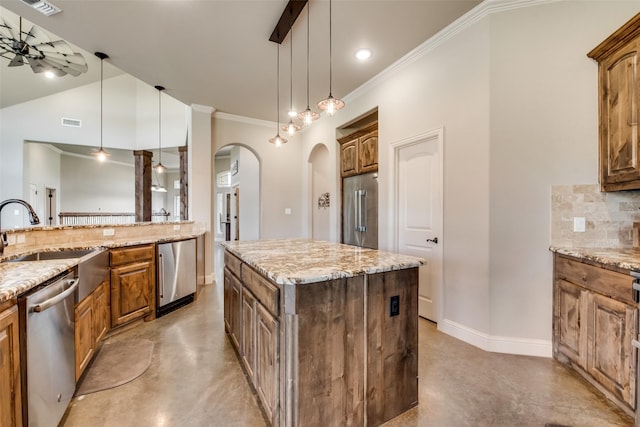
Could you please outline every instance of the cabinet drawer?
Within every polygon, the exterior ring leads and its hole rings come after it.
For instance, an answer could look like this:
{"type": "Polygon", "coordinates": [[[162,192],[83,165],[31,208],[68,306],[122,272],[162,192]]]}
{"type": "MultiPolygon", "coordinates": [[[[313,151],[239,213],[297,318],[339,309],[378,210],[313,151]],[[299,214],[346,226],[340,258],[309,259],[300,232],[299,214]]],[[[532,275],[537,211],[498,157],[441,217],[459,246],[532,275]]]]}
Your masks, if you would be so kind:
{"type": "Polygon", "coordinates": [[[125,248],[113,249],[110,250],[110,266],[116,266],[141,261],[152,260],[155,255],[155,245],[147,245],[145,246],[129,247],[125,248]]]}
{"type": "Polygon", "coordinates": [[[241,278],[241,266],[242,262],[235,256],[231,254],[227,251],[225,251],[224,256],[224,261],[225,267],[229,269],[233,274],[235,274],[237,278],[241,278]]]}
{"type": "Polygon", "coordinates": [[[248,288],[256,297],[259,302],[269,310],[273,315],[278,316],[279,312],[279,288],[262,277],[252,269],[245,264],[242,269],[242,279],[244,286],[248,288]]]}
{"type": "Polygon", "coordinates": [[[636,305],[633,299],[632,284],[632,277],[628,275],[587,264],[561,256],[555,256],[555,266],[556,278],[562,279],[599,293],[629,304],[636,305]]]}

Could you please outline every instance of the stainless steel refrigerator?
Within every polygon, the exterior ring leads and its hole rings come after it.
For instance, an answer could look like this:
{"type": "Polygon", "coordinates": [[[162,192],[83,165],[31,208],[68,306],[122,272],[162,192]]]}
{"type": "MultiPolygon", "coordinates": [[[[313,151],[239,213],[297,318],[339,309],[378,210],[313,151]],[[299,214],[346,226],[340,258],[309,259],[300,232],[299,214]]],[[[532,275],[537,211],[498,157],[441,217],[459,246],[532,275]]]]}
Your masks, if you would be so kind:
{"type": "Polygon", "coordinates": [[[343,243],[353,245],[375,249],[378,249],[378,190],[377,173],[369,173],[348,177],[343,179],[343,199],[342,203],[343,217],[343,230],[342,237],[343,243]]]}

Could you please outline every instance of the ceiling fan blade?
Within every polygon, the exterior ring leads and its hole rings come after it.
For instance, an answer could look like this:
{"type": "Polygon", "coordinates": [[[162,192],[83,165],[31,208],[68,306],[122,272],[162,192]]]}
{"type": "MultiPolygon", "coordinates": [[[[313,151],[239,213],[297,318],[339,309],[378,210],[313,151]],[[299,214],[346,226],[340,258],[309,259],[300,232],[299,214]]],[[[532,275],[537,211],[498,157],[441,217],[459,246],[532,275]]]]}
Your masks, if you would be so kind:
{"type": "Polygon", "coordinates": [[[66,73],[76,76],[87,71],[88,68],[85,63],[84,65],[79,64],[75,64],[65,61],[60,61],[53,58],[46,56],[42,61],[43,63],[48,64],[52,67],[62,70],[66,73]]]}
{"type": "Polygon", "coordinates": [[[49,37],[39,28],[34,25],[28,33],[23,33],[25,42],[31,45],[38,43],[43,43],[49,41],[49,37]]]}
{"type": "Polygon", "coordinates": [[[38,44],[32,44],[31,46],[36,49],[42,52],[47,53],[52,53],[54,52],[62,54],[73,55],[75,52],[71,48],[65,41],[61,40],[50,42],[52,41],[45,41],[38,44]]]}
{"type": "Polygon", "coordinates": [[[38,59],[32,58],[27,58],[27,60],[31,68],[34,73],[41,73],[47,71],[47,69],[42,61],[38,59]]]}
{"type": "Polygon", "coordinates": [[[24,59],[21,55],[17,54],[16,54],[9,64],[9,67],[21,66],[24,65],[24,59]]]}
{"type": "Polygon", "coordinates": [[[4,18],[0,18],[0,32],[6,34],[7,36],[13,40],[19,40],[19,31],[15,28],[17,28],[16,25],[5,19],[4,18]]]}

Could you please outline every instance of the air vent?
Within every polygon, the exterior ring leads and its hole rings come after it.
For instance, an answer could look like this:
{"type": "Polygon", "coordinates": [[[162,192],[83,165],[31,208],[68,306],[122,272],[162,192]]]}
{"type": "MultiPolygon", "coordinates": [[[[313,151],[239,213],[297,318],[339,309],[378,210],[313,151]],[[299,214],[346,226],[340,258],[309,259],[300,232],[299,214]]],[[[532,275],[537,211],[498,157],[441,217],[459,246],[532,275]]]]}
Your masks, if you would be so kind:
{"type": "Polygon", "coordinates": [[[62,11],[60,8],[46,1],[36,0],[20,0],[24,3],[30,6],[46,16],[50,16],[62,11]]]}
{"type": "Polygon", "coordinates": [[[62,126],[74,127],[79,128],[81,127],[81,120],[75,119],[66,118],[62,118],[62,126]]]}

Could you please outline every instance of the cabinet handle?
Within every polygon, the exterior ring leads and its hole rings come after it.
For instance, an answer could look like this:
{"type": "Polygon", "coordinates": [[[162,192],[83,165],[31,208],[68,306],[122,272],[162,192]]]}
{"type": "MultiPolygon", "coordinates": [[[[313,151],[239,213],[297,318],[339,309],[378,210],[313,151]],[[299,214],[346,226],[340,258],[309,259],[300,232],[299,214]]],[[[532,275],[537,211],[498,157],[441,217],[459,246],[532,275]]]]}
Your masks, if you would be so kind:
{"type": "Polygon", "coordinates": [[[633,347],[640,349],[640,342],[638,340],[632,339],[631,343],[633,347]]]}

